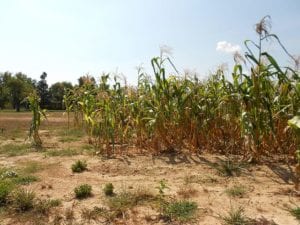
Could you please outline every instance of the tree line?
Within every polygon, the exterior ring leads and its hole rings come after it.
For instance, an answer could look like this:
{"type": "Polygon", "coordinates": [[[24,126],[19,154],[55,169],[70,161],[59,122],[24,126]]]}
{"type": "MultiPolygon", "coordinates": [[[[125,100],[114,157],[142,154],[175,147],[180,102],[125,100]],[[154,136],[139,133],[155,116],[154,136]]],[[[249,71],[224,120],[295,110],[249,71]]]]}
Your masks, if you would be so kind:
{"type": "MultiPolygon", "coordinates": [[[[18,113],[22,108],[26,110],[28,109],[28,103],[24,99],[32,92],[36,91],[40,99],[40,107],[44,109],[56,110],[60,110],[64,109],[63,98],[66,89],[73,89],[73,85],[69,82],[57,82],[53,84],[49,87],[46,79],[48,74],[45,72],[42,73],[38,81],[27,76],[27,75],[20,72],[15,74],[9,72],[5,72],[0,74],[0,109],[15,109],[18,113]]],[[[79,82],[80,80],[83,78],[79,78],[79,82]]]]}

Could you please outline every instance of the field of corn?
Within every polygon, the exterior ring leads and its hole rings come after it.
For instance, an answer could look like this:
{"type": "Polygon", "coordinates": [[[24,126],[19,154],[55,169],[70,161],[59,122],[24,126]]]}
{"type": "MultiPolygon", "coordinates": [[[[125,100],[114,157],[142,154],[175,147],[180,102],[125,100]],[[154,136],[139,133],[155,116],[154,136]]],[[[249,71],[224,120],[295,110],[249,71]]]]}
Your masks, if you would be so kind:
{"type": "Polygon", "coordinates": [[[264,156],[275,157],[280,154],[294,155],[297,147],[297,132],[299,125],[300,89],[298,63],[286,50],[276,35],[268,33],[268,24],[265,17],[257,26],[258,42],[245,41],[246,52],[244,56],[235,54],[235,65],[232,72],[231,77],[225,77],[223,69],[218,70],[206,80],[200,80],[190,74],[179,75],[171,60],[162,52],[160,56],[153,58],[151,62],[154,73],[154,80],[140,69],[137,87],[123,86],[117,77],[113,78],[113,84],[109,84],[110,76],[106,75],[101,76],[100,83],[96,85],[87,78],[84,85],[66,93],[65,102],[67,112],[75,112],[74,124],[83,127],[89,136],[90,143],[94,145],[102,153],[111,154],[117,149],[124,151],[130,146],[134,146],[154,152],[180,152],[184,149],[191,152],[200,152],[204,150],[226,154],[236,154],[253,161],[258,161],[264,156]],[[279,66],[274,58],[263,50],[264,43],[270,39],[277,41],[285,53],[295,61],[296,68],[279,66]],[[174,75],[166,76],[166,66],[171,66],[175,71],[174,75]],[[243,68],[246,67],[251,72],[245,73],[243,68]],[[289,119],[291,130],[288,125],[289,119]]]}
{"type": "Polygon", "coordinates": [[[102,75],[98,84],[87,77],[83,85],[66,91],[64,98],[66,112],[47,112],[39,108],[39,99],[35,92],[28,97],[31,113],[0,112],[0,224],[208,224],[243,225],[300,224],[300,206],[298,184],[300,175],[300,85],[299,62],[286,50],[277,35],[270,33],[266,17],[256,25],[257,41],[245,40],[246,52],[244,56],[235,54],[235,65],[229,77],[221,68],[204,80],[190,74],[180,75],[171,59],[164,52],[151,60],[154,76],[149,75],[140,68],[138,72],[138,83],[136,87],[124,85],[118,77],[111,78],[109,74],[102,75]],[[264,51],[264,43],[271,39],[279,45],[296,66],[281,67],[269,53],[264,51]],[[166,68],[172,68],[173,74],[167,73],[166,68]]]}

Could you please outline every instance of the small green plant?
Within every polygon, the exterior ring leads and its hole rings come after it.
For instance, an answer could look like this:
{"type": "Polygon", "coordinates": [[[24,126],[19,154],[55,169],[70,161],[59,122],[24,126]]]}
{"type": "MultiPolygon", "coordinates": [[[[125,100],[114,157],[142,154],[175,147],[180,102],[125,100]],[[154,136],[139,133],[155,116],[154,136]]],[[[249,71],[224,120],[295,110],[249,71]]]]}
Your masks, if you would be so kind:
{"type": "Polygon", "coordinates": [[[298,207],[290,209],[290,213],[298,220],[300,220],[300,207],[298,207]]]}
{"type": "Polygon", "coordinates": [[[19,176],[15,178],[12,179],[13,182],[17,184],[23,185],[27,185],[33,182],[35,182],[39,180],[36,176],[30,175],[25,175],[23,176],[19,176]]]}
{"type": "Polygon", "coordinates": [[[159,184],[160,185],[155,188],[158,189],[160,195],[164,195],[165,191],[165,189],[170,189],[167,185],[165,180],[161,180],[159,183],[159,184]]]}
{"type": "Polygon", "coordinates": [[[77,161],[73,164],[71,168],[73,172],[78,173],[80,173],[86,170],[87,169],[87,165],[86,161],[83,161],[79,160],[77,161]]]}
{"type": "Polygon", "coordinates": [[[236,162],[235,162],[231,160],[225,160],[227,161],[222,161],[216,168],[219,172],[222,175],[227,177],[238,176],[240,175],[242,170],[244,166],[243,164],[236,162]]]}
{"type": "Polygon", "coordinates": [[[234,186],[230,188],[225,191],[228,196],[233,197],[238,197],[242,198],[245,195],[246,191],[245,187],[243,186],[238,185],[234,186]]]}
{"type": "Polygon", "coordinates": [[[196,203],[185,200],[181,201],[177,201],[169,203],[167,203],[165,207],[163,209],[163,216],[169,219],[169,220],[182,221],[180,222],[187,221],[194,219],[196,217],[197,207],[198,207],[196,203]]]}
{"type": "Polygon", "coordinates": [[[14,209],[18,212],[23,212],[31,210],[34,207],[36,199],[35,198],[35,194],[34,192],[23,189],[20,189],[16,191],[13,196],[13,203],[14,209]]]}
{"type": "Polygon", "coordinates": [[[93,209],[89,209],[85,208],[81,211],[81,218],[89,223],[90,223],[91,220],[96,220],[100,217],[102,217],[108,221],[111,221],[114,216],[113,213],[109,212],[106,208],[98,207],[95,206],[93,209]]]}
{"type": "Polygon", "coordinates": [[[5,205],[8,201],[9,194],[12,192],[14,187],[12,183],[7,181],[0,181],[0,206],[5,205]]]}
{"type": "Polygon", "coordinates": [[[92,189],[91,185],[87,184],[83,184],[79,186],[74,189],[74,192],[77,199],[83,199],[91,196],[92,194],[92,189]]]}
{"type": "Polygon", "coordinates": [[[98,212],[93,209],[89,209],[85,208],[83,210],[82,208],[81,214],[81,218],[86,221],[90,223],[91,220],[95,220],[97,219],[99,215],[98,212]]]}
{"type": "Polygon", "coordinates": [[[112,183],[109,183],[105,184],[105,185],[103,189],[104,194],[107,196],[113,196],[114,194],[114,187],[112,183]]]}
{"type": "Polygon", "coordinates": [[[61,201],[58,199],[50,199],[44,200],[39,199],[35,204],[34,207],[35,212],[39,214],[48,215],[49,212],[51,208],[56,207],[60,205],[61,205],[61,201]]]}
{"type": "Polygon", "coordinates": [[[243,208],[233,209],[233,208],[227,213],[229,214],[225,216],[221,216],[221,220],[222,220],[224,225],[249,225],[251,224],[251,220],[247,217],[244,214],[244,210],[243,208]]]}
{"type": "Polygon", "coordinates": [[[110,210],[115,212],[116,215],[123,214],[125,213],[125,211],[134,206],[137,204],[135,197],[132,193],[125,191],[123,191],[117,195],[110,198],[109,198],[107,203],[110,210]]]}
{"type": "Polygon", "coordinates": [[[2,179],[11,178],[18,177],[18,173],[16,171],[12,170],[7,170],[3,172],[2,171],[0,178],[2,179]]]}

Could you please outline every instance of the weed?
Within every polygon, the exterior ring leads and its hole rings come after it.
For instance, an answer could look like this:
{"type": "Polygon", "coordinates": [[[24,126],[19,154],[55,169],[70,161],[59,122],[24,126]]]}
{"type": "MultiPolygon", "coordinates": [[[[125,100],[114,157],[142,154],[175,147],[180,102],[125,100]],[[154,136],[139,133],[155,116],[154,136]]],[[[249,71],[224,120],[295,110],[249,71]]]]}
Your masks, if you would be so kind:
{"type": "Polygon", "coordinates": [[[161,180],[159,183],[159,184],[160,185],[155,188],[158,189],[160,195],[164,195],[165,189],[170,189],[167,185],[165,180],[161,180]]]}
{"type": "Polygon", "coordinates": [[[86,161],[83,161],[79,160],[75,162],[71,167],[72,171],[78,173],[80,173],[86,170],[87,169],[87,165],[86,161]]]}
{"type": "Polygon", "coordinates": [[[87,221],[90,222],[91,220],[95,220],[97,219],[99,215],[98,212],[92,209],[92,210],[84,208],[85,209],[82,209],[81,213],[81,217],[82,219],[87,221]]]}
{"type": "Polygon", "coordinates": [[[8,144],[4,145],[1,145],[0,148],[0,154],[4,154],[8,156],[8,157],[12,157],[17,156],[24,155],[32,151],[29,144],[8,144]]]}
{"type": "Polygon", "coordinates": [[[104,194],[107,196],[113,196],[114,194],[114,187],[112,183],[109,183],[105,184],[105,185],[103,189],[104,194]]]}
{"type": "Polygon", "coordinates": [[[25,175],[23,176],[19,176],[15,178],[12,179],[13,182],[17,184],[23,185],[27,185],[33,182],[35,182],[39,180],[36,176],[30,175],[25,175]]]}
{"type": "Polygon", "coordinates": [[[138,188],[137,190],[130,192],[125,190],[120,193],[116,195],[114,195],[110,198],[107,199],[107,204],[108,206],[110,211],[103,214],[103,216],[110,220],[115,217],[122,215],[124,216],[125,212],[131,209],[135,206],[146,201],[150,201],[155,200],[155,197],[149,192],[143,188],[138,188]]]}
{"type": "Polygon", "coordinates": [[[230,188],[225,191],[228,196],[233,197],[238,197],[242,198],[245,195],[246,191],[245,187],[243,186],[237,185],[239,186],[234,186],[230,188]]]}
{"type": "Polygon", "coordinates": [[[290,209],[291,214],[298,220],[300,220],[300,207],[295,207],[297,208],[290,209]]]}
{"type": "Polygon", "coordinates": [[[3,171],[1,174],[1,179],[11,178],[18,177],[18,173],[12,170],[5,170],[7,171],[3,171]]]}
{"type": "Polygon", "coordinates": [[[35,198],[35,194],[34,192],[23,189],[20,189],[16,191],[13,196],[13,203],[14,209],[18,212],[23,212],[31,210],[34,207],[36,199],[35,198]]]}
{"type": "Polygon", "coordinates": [[[228,215],[226,216],[221,216],[221,220],[222,220],[224,225],[249,225],[251,224],[251,220],[247,217],[244,214],[244,209],[242,208],[234,209],[232,208],[228,213],[228,215]]]}
{"type": "Polygon", "coordinates": [[[136,202],[135,197],[132,193],[124,191],[119,194],[108,199],[108,202],[107,202],[110,209],[116,212],[116,214],[121,214],[125,213],[125,211],[136,205],[136,202]]]}
{"type": "Polygon", "coordinates": [[[231,160],[227,160],[225,161],[221,161],[221,163],[214,167],[217,169],[221,175],[229,177],[235,176],[239,176],[240,175],[242,170],[245,166],[244,164],[237,162],[235,162],[231,160]]]}
{"type": "Polygon", "coordinates": [[[186,221],[188,221],[193,219],[196,217],[197,207],[198,207],[196,203],[184,200],[185,201],[176,201],[166,204],[164,208],[163,209],[163,217],[164,217],[170,220],[181,221],[181,222],[186,221]]]}
{"type": "Polygon", "coordinates": [[[57,199],[40,200],[40,199],[35,203],[34,208],[35,212],[37,212],[39,214],[48,215],[49,212],[51,208],[59,206],[61,203],[61,201],[57,199]]]}
{"type": "Polygon", "coordinates": [[[9,194],[13,191],[14,187],[14,186],[11,182],[7,181],[0,181],[0,206],[5,205],[8,201],[9,194]]]}
{"type": "Polygon", "coordinates": [[[138,204],[145,202],[149,202],[158,200],[158,198],[151,192],[146,188],[144,187],[137,187],[137,189],[131,193],[133,194],[135,203],[138,204]]]}
{"type": "Polygon", "coordinates": [[[56,157],[61,156],[59,157],[68,156],[73,156],[77,155],[82,154],[82,151],[81,151],[77,149],[71,149],[67,148],[69,149],[60,149],[48,151],[46,153],[47,156],[56,157]]]}
{"type": "Polygon", "coordinates": [[[91,185],[85,184],[83,184],[79,186],[74,189],[74,192],[77,199],[83,199],[91,196],[92,195],[91,190],[92,192],[92,188],[91,185]]]}
{"type": "Polygon", "coordinates": [[[67,208],[65,211],[64,216],[65,214],[65,219],[68,221],[73,221],[75,219],[74,214],[74,212],[72,208],[67,208]]]}
{"type": "Polygon", "coordinates": [[[25,173],[30,174],[35,173],[44,169],[44,167],[41,163],[34,161],[30,161],[26,162],[26,163],[23,169],[21,170],[25,173]]]}

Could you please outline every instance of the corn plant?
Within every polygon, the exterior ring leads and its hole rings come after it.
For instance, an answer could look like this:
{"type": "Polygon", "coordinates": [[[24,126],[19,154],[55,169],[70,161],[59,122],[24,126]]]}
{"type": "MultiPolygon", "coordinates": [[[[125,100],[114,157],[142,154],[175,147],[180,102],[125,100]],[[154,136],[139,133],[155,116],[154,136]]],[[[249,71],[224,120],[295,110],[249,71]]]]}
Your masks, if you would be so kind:
{"type": "Polygon", "coordinates": [[[294,116],[293,118],[288,121],[288,126],[292,128],[296,136],[296,140],[297,150],[295,151],[296,161],[297,159],[297,164],[295,169],[296,179],[295,184],[297,191],[299,187],[300,171],[300,116],[294,116]]]}
{"type": "Polygon", "coordinates": [[[36,93],[35,92],[33,93],[27,97],[27,100],[29,104],[29,109],[30,109],[32,113],[32,118],[29,133],[29,138],[32,138],[33,142],[33,145],[38,148],[42,147],[42,141],[39,135],[39,130],[41,122],[43,118],[46,118],[45,110],[42,110],[40,107],[40,99],[36,93]]]}
{"type": "Polygon", "coordinates": [[[204,80],[199,80],[197,76],[187,73],[181,76],[168,56],[163,53],[151,60],[151,65],[153,69],[153,77],[139,68],[138,72],[138,84],[135,88],[122,85],[119,75],[103,74],[100,78],[100,82],[85,82],[71,91],[66,92],[65,99],[67,113],[74,112],[74,120],[83,125],[89,137],[89,142],[95,145],[101,152],[106,151],[108,155],[117,149],[124,149],[128,146],[135,146],[156,152],[167,151],[178,151],[185,149],[192,151],[208,150],[225,154],[239,154],[250,159],[259,160],[262,155],[271,155],[279,153],[294,153],[296,146],[296,140],[291,130],[286,130],[287,121],[297,114],[300,108],[300,85],[299,71],[288,67],[280,67],[277,62],[268,52],[264,51],[265,42],[270,39],[275,40],[287,55],[294,60],[293,56],[286,50],[278,37],[270,32],[269,17],[264,17],[256,26],[257,42],[250,40],[245,41],[246,52],[244,56],[235,55],[235,65],[229,79],[221,68],[204,80]],[[173,73],[167,74],[167,68],[172,68],[173,73]],[[245,68],[251,72],[246,73],[245,68]]]}

